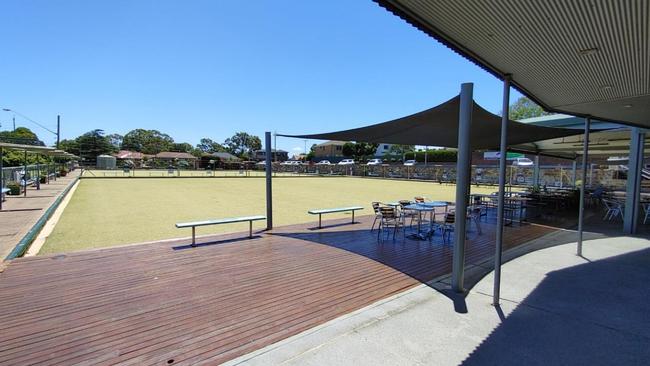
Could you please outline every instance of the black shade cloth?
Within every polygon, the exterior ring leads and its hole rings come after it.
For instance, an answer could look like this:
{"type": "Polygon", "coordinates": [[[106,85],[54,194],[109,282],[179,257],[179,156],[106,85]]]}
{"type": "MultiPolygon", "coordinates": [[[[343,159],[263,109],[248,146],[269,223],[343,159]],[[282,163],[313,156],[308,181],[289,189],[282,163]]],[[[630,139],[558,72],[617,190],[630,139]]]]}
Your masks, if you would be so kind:
{"type": "MultiPolygon", "coordinates": [[[[438,146],[452,148],[457,148],[458,142],[458,131],[460,96],[457,96],[437,106],[418,113],[386,122],[359,128],[326,133],[302,135],[294,135],[278,134],[278,136],[324,140],[349,141],[414,145],[438,146]]],[[[471,143],[472,150],[499,149],[500,143],[501,117],[489,112],[474,102],[472,114],[471,143]]],[[[583,134],[581,130],[545,127],[522,123],[509,120],[508,131],[508,146],[574,135],[583,134]]]]}

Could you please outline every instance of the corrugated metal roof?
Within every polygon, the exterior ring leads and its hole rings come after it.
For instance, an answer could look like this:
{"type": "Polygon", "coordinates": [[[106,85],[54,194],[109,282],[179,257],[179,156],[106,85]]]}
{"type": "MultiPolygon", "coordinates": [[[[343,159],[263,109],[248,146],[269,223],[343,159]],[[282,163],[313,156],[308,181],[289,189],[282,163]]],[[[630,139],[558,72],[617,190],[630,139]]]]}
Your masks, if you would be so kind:
{"type": "Polygon", "coordinates": [[[474,1],[440,0],[374,0],[384,7],[499,77],[511,73],[513,85],[549,110],[616,121],[650,128],[650,2],[646,0],[576,0],[572,1],[496,0],[474,1]]]}

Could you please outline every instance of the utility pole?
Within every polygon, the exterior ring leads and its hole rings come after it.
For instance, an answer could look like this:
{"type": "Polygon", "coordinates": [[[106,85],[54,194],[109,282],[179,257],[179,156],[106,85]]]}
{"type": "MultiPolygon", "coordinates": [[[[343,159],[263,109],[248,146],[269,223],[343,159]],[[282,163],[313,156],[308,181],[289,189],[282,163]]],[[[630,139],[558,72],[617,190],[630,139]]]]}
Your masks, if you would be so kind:
{"type": "Polygon", "coordinates": [[[59,148],[60,138],[60,115],[57,115],[57,131],[56,136],[57,134],[56,146],[57,150],[59,148]]]}
{"type": "Polygon", "coordinates": [[[12,119],[13,123],[13,132],[15,132],[16,128],[15,120],[15,116],[14,114],[12,119]]]}

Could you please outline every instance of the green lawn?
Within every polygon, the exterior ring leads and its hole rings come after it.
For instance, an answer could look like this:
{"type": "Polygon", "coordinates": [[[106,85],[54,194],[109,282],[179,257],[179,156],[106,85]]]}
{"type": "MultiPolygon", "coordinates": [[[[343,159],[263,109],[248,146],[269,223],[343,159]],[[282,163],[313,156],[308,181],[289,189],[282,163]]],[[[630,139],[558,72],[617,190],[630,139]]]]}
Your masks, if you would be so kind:
{"type": "MultiPolygon", "coordinates": [[[[256,178],[188,179],[153,178],[149,179],[82,179],[68,206],[40,253],[54,253],[179,237],[190,236],[190,229],[177,229],[173,226],[177,222],[247,215],[265,214],[265,179],[256,178]]],[[[299,177],[293,178],[278,178],[273,181],[274,197],[274,222],[275,226],[314,221],[318,218],[305,213],[309,209],[361,205],[369,209],[358,214],[370,214],[370,202],[375,201],[387,202],[422,195],[434,200],[454,201],[456,186],[425,182],[335,177],[299,177]]],[[[197,228],[197,235],[247,230],[248,223],[197,228]]],[[[493,192],[494,188],[473,188],[473,192],[482,193],[493,192]]],[[[342,217],[346,214],[330,214],[327,219],[342,217]]],[[[265,222],[257,222],[254,227],[263,228],[265,222]]]]}

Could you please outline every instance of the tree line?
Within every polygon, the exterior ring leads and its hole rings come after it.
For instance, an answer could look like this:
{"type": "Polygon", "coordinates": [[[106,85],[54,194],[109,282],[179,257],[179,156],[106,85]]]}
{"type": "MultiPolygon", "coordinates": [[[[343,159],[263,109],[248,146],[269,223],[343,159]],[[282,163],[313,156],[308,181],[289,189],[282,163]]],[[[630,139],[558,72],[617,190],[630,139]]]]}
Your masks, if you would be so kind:
{"type": "Polygon", "coordinates": [[[65,139],[60,142],[60,149],[67,151],[89,161],[96,160],[98,155],[115,153],[120,150],[127,150],[152,155],[165,151],[189,153],[200,158],[205,153],[226,152],[245,159],[249,158],[255,150],[261,149],[261,141],[259,137],[243,132],[237,132],[231,137],[220,143],[208,138],[201,138],[198,144],[194,145],[187,142],[177,142],[169,135],[157,130],[135,129],[123,135],[117,134],[106,134],[102,129],[96,129],[85,133],[73,139],[65,139]]]}

